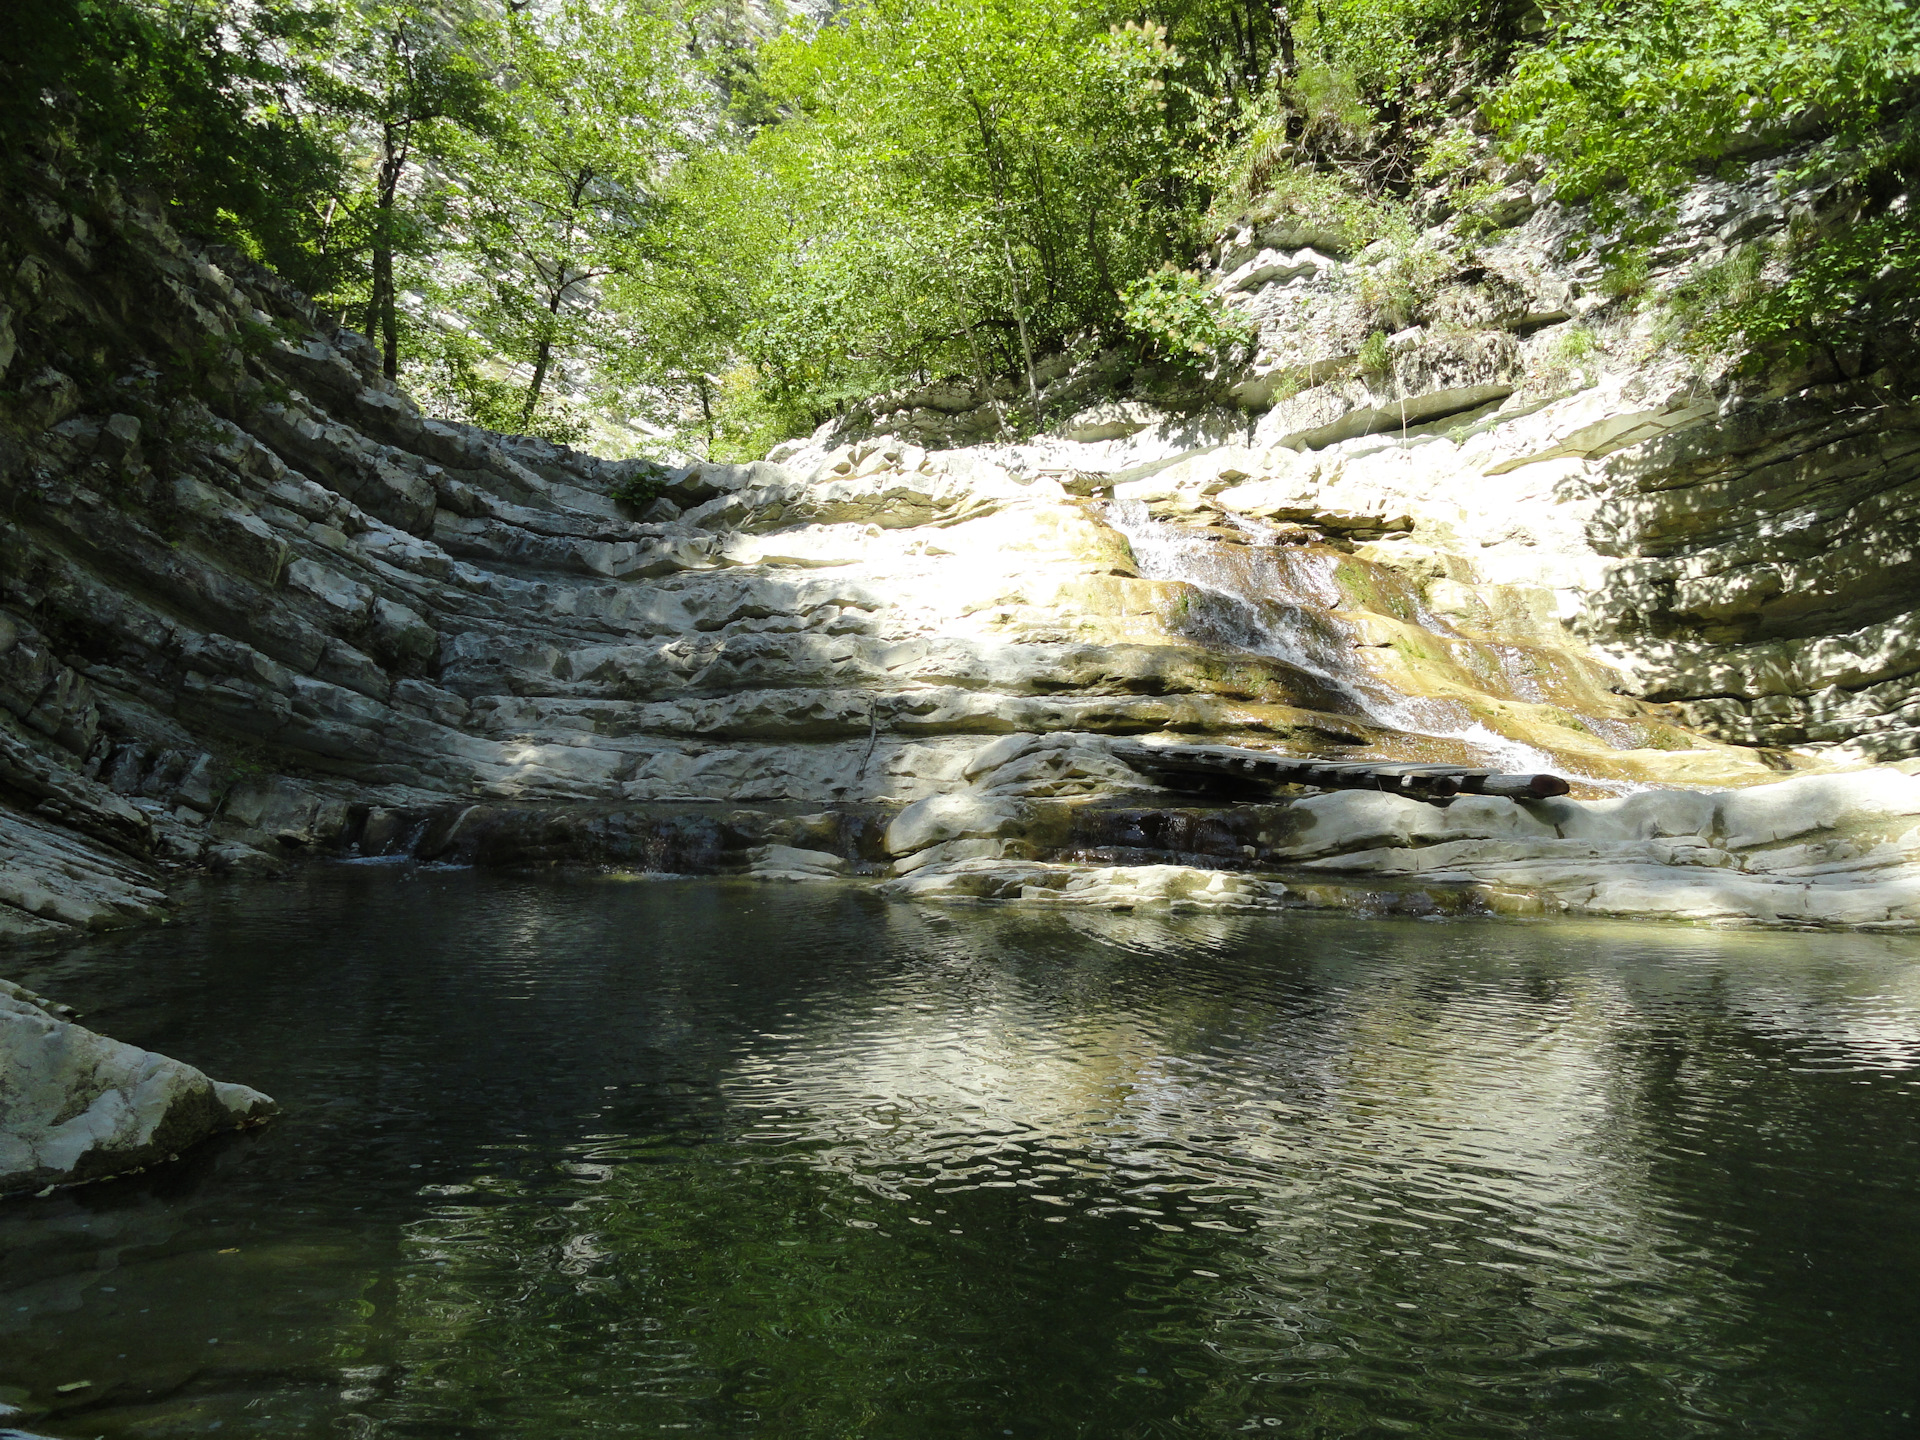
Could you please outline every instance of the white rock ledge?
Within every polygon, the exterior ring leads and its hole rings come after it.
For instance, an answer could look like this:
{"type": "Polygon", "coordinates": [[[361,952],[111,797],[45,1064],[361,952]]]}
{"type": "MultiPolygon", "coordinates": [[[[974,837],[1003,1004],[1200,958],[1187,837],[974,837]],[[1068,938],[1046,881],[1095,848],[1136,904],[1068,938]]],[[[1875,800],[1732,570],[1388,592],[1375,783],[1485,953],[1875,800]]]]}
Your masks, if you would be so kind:
{"type": "Polygon", "coordinates": [[[1725,791],[1647,791],[1612,801],[1463,799],[1445,809],[1381,792],[1328,792],[1274,807],[1243,867],[1230,870],[1177,865],[1106,866],[1047,859],[1034,840],[1058,827],[1059,806],[961,792],[911,807],[887,832],[895,873],[881,888],[894,898],[1188,909],[1344,908],[1378,912],[1612,916],[1760,926],[1920,929],[1920,779],[1891,766],[1725,791]]]}
{"type": "Polygon", "coordinates": [[[0,980],[0,1195],[102,1179],[163,1161],[215,1133],[262,1123],[278,1111],[274,1100],[248,1087],[215,1081],[186,1064],[92,1032],[61,1017],[56,1006],[15,985],[0,980]]]}

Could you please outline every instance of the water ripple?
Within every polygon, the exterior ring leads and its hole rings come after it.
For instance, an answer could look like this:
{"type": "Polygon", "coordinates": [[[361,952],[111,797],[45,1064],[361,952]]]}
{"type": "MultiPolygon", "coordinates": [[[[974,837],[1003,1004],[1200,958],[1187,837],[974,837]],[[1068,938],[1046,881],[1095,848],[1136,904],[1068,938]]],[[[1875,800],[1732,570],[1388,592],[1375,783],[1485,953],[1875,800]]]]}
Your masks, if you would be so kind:
{"type": "Polygon", "coordinates": [[[1319,917],[925,914],[833,890],[774,893],[718,884],[568,886],[360,867],[261,891],[220,889],[177,931],[79,949],[27,982],[90,1006],[106,1027],[276,1092],[289,1114],[177,1174],[0,1214],[0,1385],[17,1384],[47,1435],[129,1437],[229,1429],[284,1436],[626,1435],[1203,1436],[1251,1429],[1328,1436],[1910,1435],[1920,1338],[1917,948],[1885,937],[1737,936],[1623,927],[1369,924],[1319,917]],[[81,1409],[52,1390],[71,1373],[93,1397],[81,1409]]]}

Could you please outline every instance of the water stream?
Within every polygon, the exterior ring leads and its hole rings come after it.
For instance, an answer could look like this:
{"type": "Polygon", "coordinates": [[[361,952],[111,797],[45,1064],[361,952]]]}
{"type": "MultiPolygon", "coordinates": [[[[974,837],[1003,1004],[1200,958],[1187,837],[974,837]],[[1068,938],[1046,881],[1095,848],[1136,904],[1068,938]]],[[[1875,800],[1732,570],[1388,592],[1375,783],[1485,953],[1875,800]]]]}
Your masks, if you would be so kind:
{"type": "MultiPolygon", "coordinates": [[[[1113,499],[1106,508],[1108,522],[1128,539],[1141,575],[1149,579],[1185,582],[1208,598],[1176,621],[1182,633],[1212,647],[1237,649],[1279,660],[1319,681],[1352,703],[1354,711],[1384,730],[1460,743],[1474,763],[1511,772],[1566,770],[1566,763],[1540,749],[1498,734],[1451,701],[1400,694],[1353,660],[1351,640],[1327,614],[1347,603],[1333,577],[1339,558],[1325,551],[1271,545],[1260,526],[1241,521],[1255,545],[1239,546],[1183,531],[1154,518],[1145,502],[1113,499]]],[[[1426,628],[1451,634],[1440,618],[1422,610],[1416,617],[1426,628]]],[[[1639,788],[1594,781],[1613,789],[1639,788]]]]}
{"type": "Polygon", "coordinates": [[[0,1427],[71,1440],[200,1437],[874,1436],[1116,1440],[1256,1433],[1357,1440],[1396,1436],[1608,1440],[1737,1435],[1891,1440],[1915,1434],[1920,1392],[1920,948],[1912,939],[1593,926],[933,910],[885,903],[854,887],[515,879],[472,872],[326,864],[282,884],[207,883],[177,926],[75,946],[17,977],[85,1008],[99,1027],[276,1093],[285,1116],[143,1177],[0,1205],[0,1427]]]}

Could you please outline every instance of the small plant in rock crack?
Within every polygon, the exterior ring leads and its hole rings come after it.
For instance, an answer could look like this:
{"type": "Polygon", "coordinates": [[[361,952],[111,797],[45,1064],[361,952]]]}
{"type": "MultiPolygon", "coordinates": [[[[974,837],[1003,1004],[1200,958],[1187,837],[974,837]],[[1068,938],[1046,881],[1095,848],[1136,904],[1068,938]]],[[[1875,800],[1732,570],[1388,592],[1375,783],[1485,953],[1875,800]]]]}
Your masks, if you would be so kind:
{"type": "Polygon", "coordinates": [[[1383,331],[1373,330],[1359,348],[1356,357],[1357,367],[1363,376],[1376,377],[1389,374],[1392,369],[1392,356],[1387,337],[1383,331]]]}
{"type": "Polygon", "coordinates": [[[661,497],[671,480],[671,472],[657,462],[649,460],[636,461],[631,471],[611,484],[607,493],[615,500],[634,505],[644,505],[661,497]]]}
{"type": "Polygon", "coordinates": [[[1198,371],[1248,356],[1256,340],[1258,326],[1249,318],[1238,314],[1195,273],[1176,270],[1171,263],[1131,284],[1124,293],[1124,322],[1162,356],[1185,368],[1198,371]]]}
{"type": "Polygon", "coordinates": [[[1541,349],[1535,382],[1545,389],[1584,389],[1598,382],[1600,370],[1597,358],[1603,349],[1595,332],[1583,325],[1573,324],[1560,329],[1541,349]]]}

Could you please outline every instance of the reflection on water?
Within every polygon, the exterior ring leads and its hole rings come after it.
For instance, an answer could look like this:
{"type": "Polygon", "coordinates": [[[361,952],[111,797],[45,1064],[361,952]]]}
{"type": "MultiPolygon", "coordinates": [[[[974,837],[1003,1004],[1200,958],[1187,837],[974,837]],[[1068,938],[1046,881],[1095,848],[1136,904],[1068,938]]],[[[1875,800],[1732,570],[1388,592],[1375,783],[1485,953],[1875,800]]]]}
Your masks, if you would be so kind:
{"type": "Polygon", "coordinates": [[[27,1429],[58,1437],[269,1436],[1197,1436],[1266,1429],[1299,1436],[1912,1436],[1920,1396],[1920,948],[1908,940],[1595,927],[919,910],[836,887],[505,880],[466,873],[335,867],[283,885],[209,887],[182,926],[69,950],[23,980],[85,1007],[100,1027],[276,1093],[286,1118],[146,1178],[0,1207],[0,1398],[27,1429]]]}

